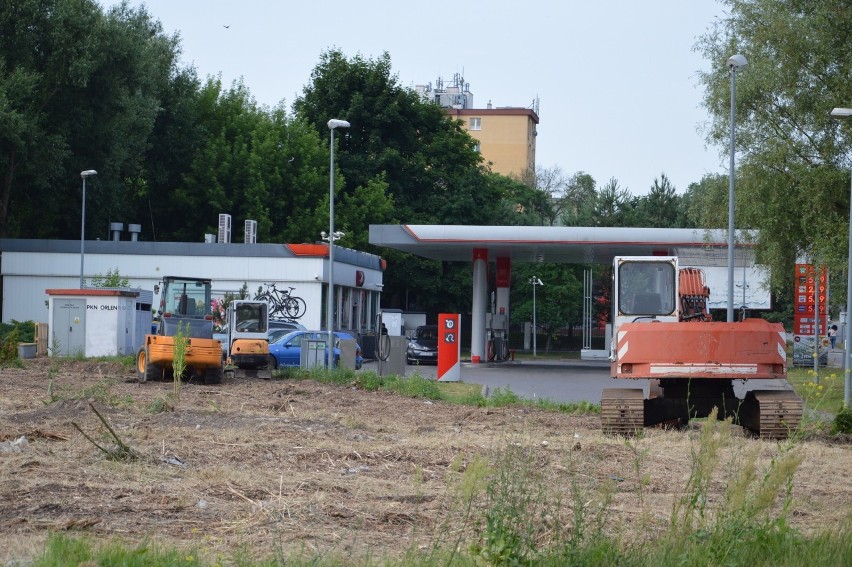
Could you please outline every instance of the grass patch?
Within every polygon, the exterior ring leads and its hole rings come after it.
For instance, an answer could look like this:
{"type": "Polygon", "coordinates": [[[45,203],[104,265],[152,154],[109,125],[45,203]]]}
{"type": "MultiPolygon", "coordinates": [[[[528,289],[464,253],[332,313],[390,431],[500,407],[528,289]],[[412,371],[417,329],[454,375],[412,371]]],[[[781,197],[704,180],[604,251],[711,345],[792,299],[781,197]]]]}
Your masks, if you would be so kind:
{"type": "Polygon", "coordinates": [[[114,393],[111,388],[115,385],[114,380],[109,378],[101,378],[100,380],[79,390],[73,390],[61,384],[57,384],[51,379],[48,384],[48,403],[66,400],[78,400],[93,399],[105,405],[116,407],[131,407],[134,403],[134,399],[129,395],[125,395],[121,396],[114,393]]]}
{"type": "Polygon", "coordinates": [[[404,396],[481,407],[531,406],[573,415],[600,414],[600,405],[587,402],[557,402],[545,399],[528,400],[520,397],[508,388],[496,388],[483,397],[481,384],[455,382],[443,383],[423,377],[416,372],[408,377],[401,377],[397,375],[381,376],[372,371],[355,372],[349,369],[335,369],[329,370],[324,367],[305,369],[294,367],[287,367],[273,372],[274,378],[303,380],[307,379],[325,383],[357,388],[367,391],[388,391],[404,396]]]}
{"type": "Polygon", "coordinates": [[[797,394],[805,400],[808,407],[822,411],[836,413],[842,408],[844,395],[844,375],[842,369],[829,371],[825,369],[820,370],[819,383],[816,383],[813,369],[799,368],[789,368],[788,373],[788,378],[797,394]]]}
{"type": "Polygon", "coordinates": [[[116,541],[98,545],[88,538],[73,538],[63,534],[54,534],[47,539],[44,553],[30,564],[34,567],[41,567],[89,565],[109,566],[190,567],[210,565],[210,563],[202,562],[194,551],[180,551],[176,549],[160,549],[146,542],[142,542],[136,546],[126,546],[116,541]]]}

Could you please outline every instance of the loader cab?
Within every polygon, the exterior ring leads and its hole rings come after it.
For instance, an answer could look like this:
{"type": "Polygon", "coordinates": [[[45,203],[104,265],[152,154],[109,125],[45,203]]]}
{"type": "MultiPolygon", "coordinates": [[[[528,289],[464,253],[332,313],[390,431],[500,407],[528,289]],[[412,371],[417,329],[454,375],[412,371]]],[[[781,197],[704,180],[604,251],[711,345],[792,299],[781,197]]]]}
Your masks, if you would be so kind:
{"type": "Polygon", "coordinates": [[[676,257],[615,257],[613,268],[613,337],[616,337],[620,325],[626,322],[678,321],[679,315],[677,308],[678,286],[678,266],[676,257]]]}
{"type": "Polygon", "coordinates": [[[188,336],[196,338],[213,338],[213,329],[211,296],[212,281],[208,279],[167,276],[163,278],[160,308],[160,321],[157,334],[167,336],[174,336],[181,327],[188,336]]]}

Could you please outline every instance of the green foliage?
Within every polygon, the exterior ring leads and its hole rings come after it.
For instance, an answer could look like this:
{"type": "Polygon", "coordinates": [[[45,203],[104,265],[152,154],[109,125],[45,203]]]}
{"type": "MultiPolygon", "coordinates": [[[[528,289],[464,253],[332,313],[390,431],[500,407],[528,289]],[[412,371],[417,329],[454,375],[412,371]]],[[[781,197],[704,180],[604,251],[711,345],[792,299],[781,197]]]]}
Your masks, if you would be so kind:
{"type": "Polygon", "coordinates": [[[836,415],[834,421],[833,428],[836,433],[848,434],[852,434],[852,408],[847,407],[840,410],[836,415]]]}
{"type": "Polygon", "coordinates": [[[182,321],[178,326],[177,331],[172,339],[174,340],[172,367],[173,371],[173,396],[176,403],[180,401],[181,388],[183,375],[186,369],[186,351],[189,344],[189,339],[187,335],[187,330],[182,321]]]}
{"type": "Polygon", "coordinates": [[[487,404],[491,406],[498,407],[517,405],[521,400],[518,396],[507,387],[502,389],[498,387],[492,391],[487,399],[487,404]]]}
{"type": "MultiPolygon", "coordinates": [[[[736,52],[745,55],[749,64],[736,73],[736,97],[735,120],[737,132],[736,215],[738,226],[760,229],[760,260],[772,267],[773,289],[780,290],[792,274],[792,266],[798,254],[807,252],[837,275],[846,269],[849,202],[849,159],[852,142],[852,124],[831,119],[831,108],[852,105],[852,86],[848,79],[852,71],[852,12],[845,3],[834,0],[795,1],[791,0],[725,0],[727,17],[717,20],[695,46],[710,63],[708,71],[699,74],[706,91],[704,103],[712,118],[708,141],[716,144],[722,155],[727,153],[730,140],[730,74],[724,62],[736,52]]],[[[727,197],[715,201],[716,215],[726,209],[727,197]]],[[[846,297],[844,286],[832,286],[837,297],[846,297]]]]}
{"type": "Polygon", "coordinates": [[[538,348],[545,352],[549,351],[556,332],[571,323],[579,323],[582,315],[582,265],[551,264],[521,264],[512,268],[512,284],[510,301],[512,306],[511,316],[514,324],[533,320],[533,304],[531,278],[535,276],[542,281],[544,285],[536,286],[535,314],[540,338],[542,334],[547,338],[545,344],[541,344],[541,337],[538,341],[538,348]]]}
{"type": "Polygon", "coordinates": [[[173,402],[163,397],[158,397],[150,403],[147,409],[148,413],[157,414],[169,411],[173,411],[174,407],[173,402]]]}
{"type": "Polygon", "coordinates": [[[97,274],[91,278],[91,286],[97,288],[125,288],[129,287],[129,279],[121,277],[121,276],[117,267],[107,271],[106,275],[97,274]]]}
{"type": "Polygon", "coordinates": [[[126,545],[115,539],[98,545],[89,537],[73,537],[63,534],[54,534],[48,537],[43,555],[32,562],[33,567],[44,567],[62,565],[84,565],[156,567],[192,567],[210,564],[202,561],[196,550],[160,549],[146,540],[134,546],[126,545]]]}
{"type": "Polygon", "coordinates": [[[35,328],[36,326],[34,321],[23,321],[11,320],[11,323],[0,323],[0,339],[5,340],[11,333],[15,333],[16,342],[25,342],[30,343],[35,341],[35,328]]]}
{"type": "Polygon", "coordinates": [[[497,460],[498,464],[486,489],[485,508],[480,540],[472,546],[471,553],[482,557],[488,565],[532,565],[543,549],[539,542],[541,529],[550,532],[543,519],[551,510],[556,511],[559,507],[559,500],[552,501],[546,491],[546,486],[529,452],[510,444],[497,460]]]}
{"type": "Polygon", "coordinates": [[[35,323],[31,321],[22,322],[13,320],[9,323],[0,323],[0,364],[19,363],[18,352],[18,343],[30,343],[34,342],[35,330],[35,323]]]}
{"type": "Polygon", "coordinates": [[[86,217],[91,226],[106,226],[109,219],[131,214],[131,202],[123,198],[124,179],[141,176],[148,139],[153,129],[177,56],[177,39],[164,36],[161,26],[150,19],[144,8],[134,9],[125,3],[105,12],[92,0],[23,0],[5,4],[0,13],[0,104],[0,180],[0,201],[7,204],[0,215],[0,235],[22,237],[79,236],[79,225],[67,211],[70,205],[79,211],[80,201],[75,205],[55,197],[57,191],[81,200],[80,177],[70,174],[95,167],[100,175],[88,183],[87,199],[100,203],[86,217]]]}

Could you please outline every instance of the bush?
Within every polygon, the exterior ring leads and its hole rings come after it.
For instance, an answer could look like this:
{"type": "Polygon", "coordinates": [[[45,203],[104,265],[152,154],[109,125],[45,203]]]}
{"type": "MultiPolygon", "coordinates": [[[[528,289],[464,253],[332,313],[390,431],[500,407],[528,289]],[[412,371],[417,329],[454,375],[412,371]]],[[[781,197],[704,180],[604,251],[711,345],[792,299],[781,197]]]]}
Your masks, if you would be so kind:
{"type": "Polygon", "coordinates": [[[13,319],[11,323],[0,323],[0,363],[5,363],[13,361],[18,358],[17,345],[22,342],[27,343],[32,343],[35,339],[35,323],[32,321],[20,322],[13,319]]]}
{"type": "Polygon", "coordinates": [[[834,422],[834,431],[837,433],[852,434],[852,408],[846,407],[837,413],[834,422]]]}
{"type": "Polygon", "coordinates": [[[17,332],[17,342],[23,342],[30,343],[35,341],[35,330],[36,326],[34,321],[29,321],[23,322],[12,320],[11,323],[0,323],[0,340],[5,341],[7,337],[10,333],[17,332]]]}

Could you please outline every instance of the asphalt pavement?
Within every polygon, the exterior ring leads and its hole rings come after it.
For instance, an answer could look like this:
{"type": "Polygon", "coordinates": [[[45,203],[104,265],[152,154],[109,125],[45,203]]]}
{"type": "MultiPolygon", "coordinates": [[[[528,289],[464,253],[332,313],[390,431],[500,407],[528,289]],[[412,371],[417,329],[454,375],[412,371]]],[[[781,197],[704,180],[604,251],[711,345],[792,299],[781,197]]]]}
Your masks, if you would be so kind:
{"type": "MultiPolygon", "coordinates": [[[[596,404],[600,402],[602,390],[606,388],[642,388],[647,397],[649,385],[649,380],[634,380],[614,379],[610,377],[610,366],[608,361],[565,360],[525,360],[521,361],[477,364],[461,362],[461,382],[481,385],[484,392],[491,393],[497,388],[507,388],[524,399],[546,399],[558,402],[579,402],[584,401],[596,404]]],[[[786,380],[734,381],[734,391],[738,397],[743,397],[747,391],[752,389],[775,390],[792,389],[786,380]]],[[[406,376],[416,373],[425,378],[435,379],[437,374],[436,365],[406,365],[406,376]]],[[[366,361],[362,370],[377,370],[376,361],[366,361]]]]}

